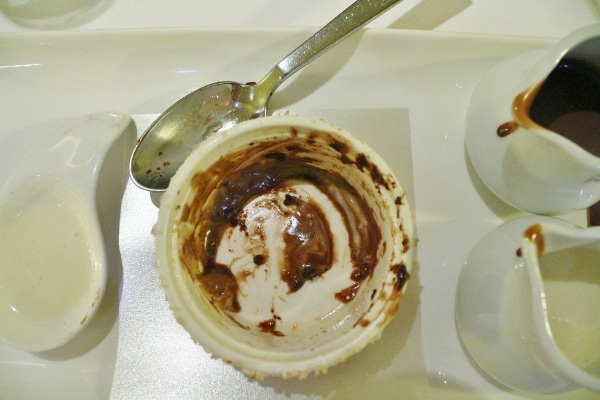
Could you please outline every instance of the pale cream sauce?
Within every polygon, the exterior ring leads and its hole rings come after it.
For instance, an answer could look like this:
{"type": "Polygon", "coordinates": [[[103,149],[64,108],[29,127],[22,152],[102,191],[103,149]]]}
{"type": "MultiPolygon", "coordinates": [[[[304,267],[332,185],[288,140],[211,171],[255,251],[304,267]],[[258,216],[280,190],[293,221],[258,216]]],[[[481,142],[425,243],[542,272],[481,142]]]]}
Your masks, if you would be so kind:
{"type": "Polygon", "coordinates": [[[1,307],[7,307],[14,313],[13,317],[28,318],[41,321],[54,319],[63,315],[77,305],[89,290],[93,269],[99,267],[98,258],[89,239],[91,236],[89,218],[85,212],[82,201],[73,191],[65,187],[60,190],[44,188],[18,206],[13,206],[0,217],[0,285],[1,307]]]}

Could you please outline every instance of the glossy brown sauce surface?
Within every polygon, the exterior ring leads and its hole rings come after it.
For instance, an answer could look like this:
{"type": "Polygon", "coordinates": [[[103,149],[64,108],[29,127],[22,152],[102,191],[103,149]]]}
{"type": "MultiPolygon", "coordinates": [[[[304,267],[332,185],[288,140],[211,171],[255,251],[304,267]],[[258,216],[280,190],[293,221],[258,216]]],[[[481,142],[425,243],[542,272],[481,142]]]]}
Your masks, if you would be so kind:
{"type": "Polygon", "coordinates": [[[497,135],[501,137],[504,137],[511,134],[512,133],[518,128],[518,124],[516,122],[512,121],[508,121],[500,125],[497,129],[497,135]]]}
{"type": "Polygon", "coordinates": [[[334,260],[333,252],[334,248],[333,238],[327,218],[317,205],[286,193],[284,204],[289,207],[288,223],[284,232],[285,253],[284,258],[284,266],[281,276],[288,286],[291,293],[300,289],[307,280],[311,280],[323,274],[331,268],[334,260]]]}
{"type": "MultiPolygon", "coordinates": [[[[246,149],[222,158],[208,169],[197,173],[192,180],[193,195],[181,212],[180,221],[186,228],[180,230],[181,251],[179,258],[217,307],[230,312],[240,312],[238,279],[228,265],[217,263],[217,251],[226,231],[236,226],[244,232],[245,226],[244,206],[258,196],[270,193],[286,193],[281,212],[288,222],[281,235],[285,244],[283,263],[280,267],[281,280],[287,284],[290,293],[299,291],[305,283],[326,273],[334,263],[334,240],[328,217],[313,200],[290,194],[292,185],[298,182],[309,183],[326,196],[340,213],[349,236],[350,257],[352,264],[351,279],[357,283],[339,293],[330,294],[342,302],[352,301],[362,282],[372,275],[378,260],[378,253],[382,236],[373,211],[362,196],[360,189],[353,186],[334,168],[323,168],[311,153],[319,146],[342,164],[351,164],[373,179],[378,186],[389,187],[389,183],[364,154],[353,154],[346,144],[334,141],[326,133],[314,132],[310,138],[291,137],[250,144],[246,149]]],[[[275,320],[267,320],[259,328],[263,331],[277,335],[275,320]]],[[[254,254],[253,259],[256,265],[265,264],[269,254],[254,254]]],[[[401,286],[408,277],[407,272],[404,276],[401,286]]]]}
{"type": "Polygon", "coordinates": [[[565,59],[560,62],[543,83],[531,104],[529,112],[531,119],[540,125],[567,138],[596,156],[600,156],[600,69],[588,62],[570,59],[565,59]]]}
{"type": "Polygon", "coordinates": [[[271,334],[274,336],[284,336],[284,334],[276,329],[277,323],[277,319],[278,318],[274,317],[273,318],[263,321],[259,323],[259,327],[262,332],[271,334]]]}
{"type": "Polygon", "coordinates": [[[502,137],[509,135],[520,126],[528,128],[538,125],[565,137],[596,156],[600,156],[600,69],[588,62],[568,58],[560,61],[544,81],[521,93],[515,98],[513,105],[514,121],[508,121],[500,125],[497,130],[497,134],[502,137]]]}

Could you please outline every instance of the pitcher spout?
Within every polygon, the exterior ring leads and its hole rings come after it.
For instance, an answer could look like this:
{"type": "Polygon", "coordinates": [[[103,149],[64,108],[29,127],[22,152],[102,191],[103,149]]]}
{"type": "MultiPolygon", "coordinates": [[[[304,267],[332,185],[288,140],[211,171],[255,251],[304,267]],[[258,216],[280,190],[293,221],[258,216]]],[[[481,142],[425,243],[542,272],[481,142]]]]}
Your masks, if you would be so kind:
{"type": "Polygon", "coordinates": [[[533,225],[524,230],[521,251],[528,278],[533,328],[538,337],[535,351],[544,361],[544,366],[551,374],[593,391],[600,392],[600,313],[597,306],[600,301],[600,228],[581,229],[574,227],[567,227],[545,222],[533,225]]]}
{"type": "Polygon", "coordinates": [[[600,166],[600,24],[596,24],[572,33],[549,50],[526,53],[501,63],[483,78],[473,94],[467,116],[466,145],[470,160],[482,181],[502,200],[519,209],[538,214],[562,214],[586,208],[600,199],[600,188],[595,182],[600,166]]]}

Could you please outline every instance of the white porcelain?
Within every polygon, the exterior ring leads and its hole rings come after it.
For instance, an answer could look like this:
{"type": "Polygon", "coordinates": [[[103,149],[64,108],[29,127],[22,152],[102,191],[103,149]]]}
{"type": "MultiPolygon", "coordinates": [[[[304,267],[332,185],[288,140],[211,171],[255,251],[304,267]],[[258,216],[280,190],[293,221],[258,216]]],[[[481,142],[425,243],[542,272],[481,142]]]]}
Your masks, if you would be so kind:
{"type": "Polygon", "coordinates": [[[506,222],[483,237],[471,251],[462,269],[457,289],[456,306],[456,322],[463,344],[475,361],[485,372],[502,384],[516,390],[533,393],[554,393],[584,388],[600,392],[600,274],[600,228],[583,229],[559,219],[542,216],[529,216],[506,222]]]}
{"type": "MultiPolygon", "coordinates": [[[[491,384],[469,362],[458,341],[454,319],[454,303],[457,279],[466,255],[483,233],[512,211],[494,196],[486,204],[473,186],[465,166],[464,116],[475,82],[505,57],[554,45],[554,39],[460,35],[420,31],[370,29],[333,50],[330,58],[315,60],[300,81],[291,81],[273,100],[274,109],[287,109],[308,116],[323,117],[361,136],[393,168],[410,197],[417,220],[419,263],[397,315],[386,328],[381,340],[323,375],[302,381],[270,379],[258,384],[223,362],[211,359],[173,318],[153,266],[155,251],[151,231],[159,211],[148,194],[129,183],[123,201],[118,245],[124,273],[119,288],[119,311],[111,336],[99,339],[95,349],[64,358],[62,352],[78,345],[78,339],[91,334],[99,317],[75,340],[55,351],[62,356],[53,358],[16,350],[0,341],[0,394],[13,398],[60,398],[113,399],[130,398],[159,399],[174,397],[182,400],[246,398],[287,399],[367,398],[396,399],[401,392],[407,398],[495,397],[513,399],[528,398],[491,384]],[[362,86],[360,97],[350,90],[357,83],[362,86]],[[431,108],[445,111],[431,115],[431,108]]],[[[4,183],[15,159],[43,127],[96,110],[116,109],[133,115],[139,133],[167,106],[203,82],[240,77],[240,62],[249,79],[263,71],[285,51],[304,40],[312,29],[282,29],[269,30],[211,29],[69,33],[36,32],[3,36],[0,46],[4,46],[0,76],[4,96],[0,96],[0,109],[5,111],[0,143],[19,150],[0,156],[0,181],[4,183]],[[190,42],[198,49],[190,53],[190,42]],[[156,58],[157,53],[170,55],[156,58]]],[[[595,396],[574,392],[569,399],[591,399],[595,396]]]]}
{"type": "Polygon", "coordinates": [[[288,378],[323,373],[377,339],[398,308],[410,274],[413,237],[411,216],[406,195],[388,165],[364,142],[346,131],[322,120],[283,115],[247,121],[209,138],[197,147],[177,172],[160,202],[158,221],[155,227],[158,271],[169,302],[178,320],[207,352],[232,364],[251,377],[261,378],[272,375],[288,378]],[[325,271],[303,281],[304,270],[330,265],[325,271]],[[363,278],[353,278],[365,265],[373,269],[363,278]],[[215,168],[224,158],[229,162],[222,172],[215,168]],[[246,199],[247,188],[258,188],[246,199]],[[285,174],[278,178],[277,171],[291,171],[285,174]],[[261,165],[269,165],[267,172],[262,169],[261,165]],[[238,175],[245,180],[237,184],[238,175]],[[330,253],[329,262],[322,257],[330,253]],[[223,283],[227,273],[231,278],[223,283]]]}
{"type": "Polygon", "coordinates": [[[466,146],[470,160],[481,179],[497,196],[514,207],[537,214],[560,214],[583,209],[597,202],[600,198],[600,159],[564,137],[538,125],[524,115],[515,111],[515,98],[524,93],[531,97],[535,95],[535,89],[566,55],[582,60],[586,60],[600,67],[600,23],[577,31],[563,39],[550,50],[528,52],[505,60],[485,75],[473,92],[466,119],[466,146]],[[514,122],[516,126],[513,132],[504,137],[497,135],[498,128],[508,122],[514,122]]]}
{"type": "Polygon", "coordinates": [[[28,28],[48,30],[68,29],[82,25],[98,16],[110,6],[113,1],[107,0],[0,0],[0,11],[8,18],[15,23],[28,28]]]}
{"type": "Polygon", "coordinates": [[[106,286],[107,272],[105,248],[96,208],[96,188],[98,176],[107,153],[116,139],[123,135],[132,122],[128,115],[110,113],[97,113],[73,119],[60,128],[38,138],[15,167],[0,193],[0,337],[15,348],[35,352],[51,350],[65,344],[88,325],[99,306],[106,286]]]}

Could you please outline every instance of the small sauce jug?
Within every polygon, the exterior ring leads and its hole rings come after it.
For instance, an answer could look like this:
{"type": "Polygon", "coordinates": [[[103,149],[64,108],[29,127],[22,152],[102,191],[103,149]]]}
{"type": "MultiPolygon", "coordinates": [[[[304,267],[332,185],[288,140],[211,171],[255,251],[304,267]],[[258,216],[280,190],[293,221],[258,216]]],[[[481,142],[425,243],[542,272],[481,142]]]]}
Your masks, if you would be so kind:
{"type": "Polygon", "coordinates": [[[516,390],[532,393],[556,393],[583,388],[600,393],[600,228],[579,228],[559,219],[543,216],[530,216],[506,222],[483,238],[471,252],[460,274],[456,305],[456,322],[463,344],[477,364],[489,375],[504,385],[516,390]]]}
{"type": "Polygon", "coordinates": [[[549,49],[525,53],[501,62],[482,79],[473,93],[467,114],[466,125],[466,148],[470,159],[481,180],[502,200],[519,209],[538,214],[561,214],[587,208],[600,200],[600,23],[574,32],[549,49]]]}

